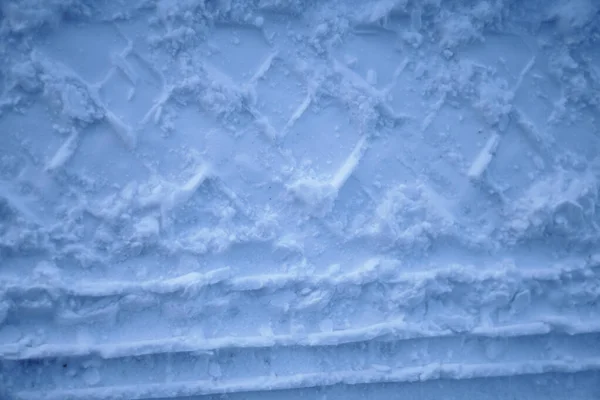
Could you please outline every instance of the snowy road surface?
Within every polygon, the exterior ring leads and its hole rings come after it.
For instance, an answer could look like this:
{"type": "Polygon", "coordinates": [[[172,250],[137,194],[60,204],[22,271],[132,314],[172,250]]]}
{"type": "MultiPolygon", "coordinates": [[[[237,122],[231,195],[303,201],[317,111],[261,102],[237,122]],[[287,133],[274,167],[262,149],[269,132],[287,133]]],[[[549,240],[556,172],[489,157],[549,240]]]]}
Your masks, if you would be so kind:
{"type": "Polygon", "coordinates": [[[124,399],[444,399],[600,400],[600,3],[594,0],[321,0],[5,0],[0,3],[0,398],[13,400],[124,399]]]}

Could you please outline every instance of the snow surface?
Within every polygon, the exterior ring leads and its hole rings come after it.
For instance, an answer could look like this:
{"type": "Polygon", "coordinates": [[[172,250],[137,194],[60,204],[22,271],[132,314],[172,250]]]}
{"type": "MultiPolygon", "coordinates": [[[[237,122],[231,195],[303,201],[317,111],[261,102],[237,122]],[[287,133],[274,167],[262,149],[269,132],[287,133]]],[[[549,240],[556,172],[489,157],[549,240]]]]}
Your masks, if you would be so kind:
{"type": "Polygon", "coordinates": [[[600,3],[595,0],[104,0],[2,0],[0,8],[0,399],[9,399],[377,399],[600,399],[600,3]]]}

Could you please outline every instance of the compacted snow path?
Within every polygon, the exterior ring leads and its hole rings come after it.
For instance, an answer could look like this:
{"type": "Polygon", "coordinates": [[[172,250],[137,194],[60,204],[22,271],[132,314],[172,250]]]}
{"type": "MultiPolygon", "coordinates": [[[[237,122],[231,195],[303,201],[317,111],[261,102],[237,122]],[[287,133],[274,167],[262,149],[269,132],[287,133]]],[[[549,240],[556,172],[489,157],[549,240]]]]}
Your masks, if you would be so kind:
{"type": "Polygon", "coordinates": [[[6,0],[0,4],[0,399],[9,399],[359,399],[600,399],[600,4],[593,0],[535,1],[189,0],[6,0]]]}

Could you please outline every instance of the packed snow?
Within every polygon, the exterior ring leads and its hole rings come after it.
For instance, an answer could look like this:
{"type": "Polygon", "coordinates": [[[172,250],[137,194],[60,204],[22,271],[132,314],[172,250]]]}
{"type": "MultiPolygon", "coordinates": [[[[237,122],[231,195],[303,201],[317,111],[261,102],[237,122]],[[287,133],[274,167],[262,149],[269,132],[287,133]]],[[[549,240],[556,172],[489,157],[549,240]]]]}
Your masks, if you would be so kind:
{"type": "Polygon", "coordinates": [[[2,0],[0,8],[0,400],[217,399],[424,399],[543,399],[598,400],[600,390],[600,1],[588,0],[2,0]]]}

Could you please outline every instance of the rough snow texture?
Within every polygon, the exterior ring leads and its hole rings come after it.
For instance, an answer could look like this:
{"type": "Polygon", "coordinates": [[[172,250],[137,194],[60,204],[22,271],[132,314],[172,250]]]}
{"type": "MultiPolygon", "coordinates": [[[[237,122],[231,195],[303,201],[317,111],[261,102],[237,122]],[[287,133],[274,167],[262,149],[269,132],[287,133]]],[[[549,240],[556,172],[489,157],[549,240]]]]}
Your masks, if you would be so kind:
{"type": "Polygon", "coordinates": [[[593,0],[536,1],[190,0],[4,0],[0,5],[0,391],[1,399],[152,399],[157,398],[298,399],[415,399],[600,399],[600,3],[593,0]]]}

